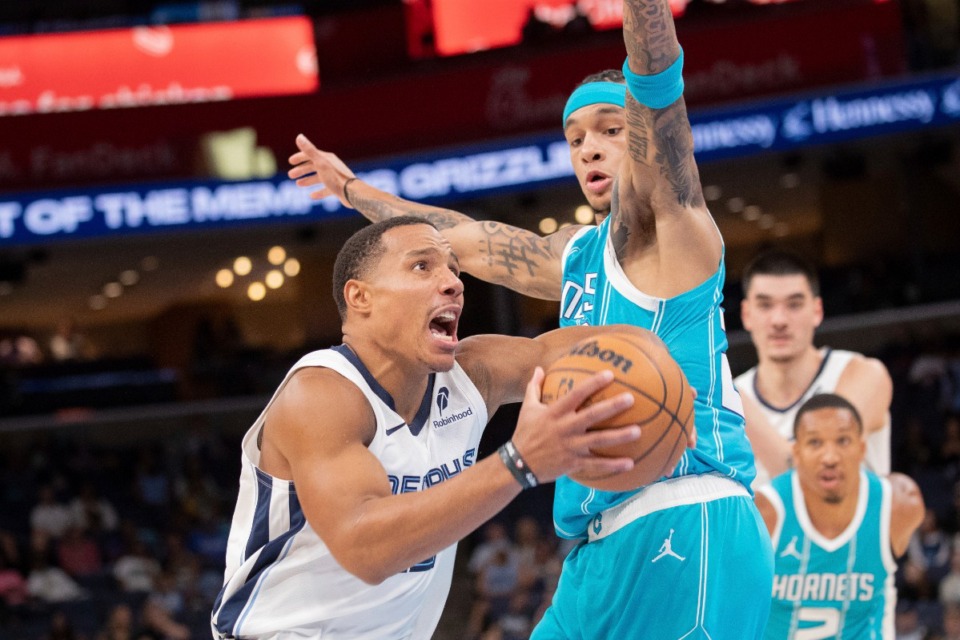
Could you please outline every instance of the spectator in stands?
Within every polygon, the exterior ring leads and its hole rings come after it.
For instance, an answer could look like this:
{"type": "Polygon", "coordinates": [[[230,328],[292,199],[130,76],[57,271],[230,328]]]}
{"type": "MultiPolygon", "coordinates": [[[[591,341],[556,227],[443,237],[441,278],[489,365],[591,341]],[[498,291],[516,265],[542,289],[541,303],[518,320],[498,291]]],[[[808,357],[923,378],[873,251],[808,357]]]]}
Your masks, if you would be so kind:
{"type": "Polygon", "coordinates": [[[0,530],[0,554],[6,561],[7,565],[18,569],[22,571],[26,569],[26,565],[16,536],[9,531],[4,530],[0,530]]]}
{"type": "Polygon", "coordinates": [[[45,637],[45,640],[75,640],[83,637],[76,634],[70,620],[63,611],[55,611],[50,621],[50,627],[45,637]]]}
{"type": "Polygon", "coordinates": [[[478,638],[488,622],[495,622],[508,610],[509,602],[519,584],[519,557],[505,549],[500,549],[493,554],[487,564],[481,568],[476,581],[476,596],[468,620],[466,638],[478,638]]]}
{"type": "Polygon", "coordinates": [[[488,564],[495,553],[504,550],[512,552],[513,546],[506,527],[503,523],[497,520],[492,520],[483,527],[484,540],[473,551],[468,562],[468,569],[475,577],[488,564]]]}
{"type": "Polygon", "coordinates": [[[57,545],[57,552],[58,565],[74,578],[81,578],[98,575],[103,569],[102,555],[95,541],[84,529],[76,525],[71,525],[66,531],[57,545]]]}
{"type": "Polygon", "coordinates": [[[174,490],[180,509],[188,516],[195,519],[202,518],[202,514],[218,510],[221,502],[220,493],[212,476],[204,470],[202,462],[198,456],[191,456],[186,461],[183,474],[178,476],[174,482],[174,490]]]}
{"type": "Polygon", "coordinates": [[[217,566],[222,564],[226,554],[229,532],[229,523],[221,514],[220,508],[217,504],[214,509],[206,512],[200,513],[193,526],[187,534],[186,543],[189,550],[199,556],[203,562],[217,566]]]}
{"type": "Polygon", "coordinates": [[[951,547],[950,540],[939,526],[935,512],[931,509],[927,509],[924,519],[920,526],[911,539],[907,552],[907,558],[908,562],[922,569],[921,583],[916,586],[921,596],[926,600],[936,596],[937,585],[949,571],[950,553],[951,547]]]}
{"type": "Polygon", "coordinates": [[[944,607],[942,623],[942,633],[939,640],[960,640],[960,605],[956,604],[951,604],[944,607]]]}
{"type": "Polygon", "coordinates": [[[557,554],[557,539],[553,536],[543,536],[536,544],[533,561],[521,566],[520,573],[520,585],[529,597],[529,605],[531,612],[537,610],[544,601],[549,602],[549,594],[553,593],[558,583],[563,561],[557,554]]]}
{"type": "Polygon", "coordinates": [[[533,624],[529,610],[529,600],[526,593],[521,591],[511,597],[507,611],[497,620],[497,625],[500,629],[502,640],[527,640],[533,628],[533,624]]]}
{"type": "Polygon", "coordinates": [[[187,626],[177,621],[159,604],[155,600],[148,599],[144,604],[141,613],[143,628],[136,638],[159,638],[165,640],[190,640],[190,631],[187,626]]]}
{"type": "Polygon", "coordinates": [[[12,564],[6,553],[0,552],[0,602],[6,611],[17,610],[25,604],[29,596],[26,579],[19,569],[12,564]]]}
{"type": "Polygon", "coordinates": [[[950,566],[950,570],[940,583],[939,588],[939,601],[944,605],[960,605],[960,549],[955,546],[951,554],[950,566]]]}
{"type": "Polygon", "coordinates": [[[161,570],[160,564],[150,555],[146,545],[140,538],[134,538],[127,553],[117,559],[113,567],[113,575],[124,591],[129,592],[149,592],[154,589],[155,581],[161,570]]]}
{"type": "MultiPolygon", "coordinates": [[[[165,554],[162,562],[164,569],[172,578],[176,589],[182,594],[189,603],[198,597],[201,575],[199,558],[186,547],[182,534],[176,531],[168,531],[165,536],[165,542],[164,546],[165,554]]],[[[222,574],[218,578],[217,593],[222,583],[222,574]]]]}
{"type": "Polygon", "coordinates": [[[908,600],[901,600],[897,605],[895,617],[895,626],[896,640],[928,640],[929,636],[929,632],[926,626],[921,623],[919,612],[915,604],[908,600]]]}
{"type": "Polygon", "coordinates": [[[148,596],[148,602],[152,602],[165,611],[171,618],[182,615],[185,609],[185,606],[183,594],[178,590],[175,578],[169,571],[162,571],[156,578],[154,588],[148,596]]]}
{"type": "Polygon", "coordinates": [[[54,538],[59,538],[72,523],[71,513],[67,506],[57,500],[54,487],[48,484],[40,487],[36,506],[31,510],[30,521],[31,528],[36,531],[41,531],[54,538]]]}
{"type": "Polygon", "coordinates": [[[97,537],[104,533],[111,532],[117,529],[119,520],[116,510],[110,502],[104,498],[99,496],[93,484],[88,482],[83,485],[78,496],[73,499],[69,506],[73,523],[97,537]]]}
{"type": "Polygon", "coordinates": [[[106,622],[96,636],[94,640],[134,640],[134,618],[132,610],[128,604],[118,604],[111,609],[106,622]]]}
{"type": "Polygon", "coordinates": [[[65,317],[59,322],[54,333],[49,342],[49,349],[53,359],[58,362],[64,362],[88,360],[95,357],[96,351],[83,333],[79,331],[75,319],[71,317],[65,317]]]}
{"type": "Polygon", "coordinates": [[[517,519],[514,530],[514,538],[519,559],[520,566],[530,566],[534,561],[538,544],[543,536],[540,526],[535,518],[528,516],[523,516],[517,519]]]}
{"type": "Polygon", "coordinates": [[[87,596],[86,591],[79,586],[67,573],[58,567],[50,565],[45,554],[34,554],[32,568],[27,579],[27,587],[31,596],[47,603],[60,603],[83,599],[87,596]]]}
{"type": "Polygon", "coordinates": [[[136,475],[136,483],[137,497],[143,506],[150,512],[155,514],[169,506],[171,481],[159,459],[161,454],[145,447],[140,453],[140,457],[138,461],[136,475]]]}

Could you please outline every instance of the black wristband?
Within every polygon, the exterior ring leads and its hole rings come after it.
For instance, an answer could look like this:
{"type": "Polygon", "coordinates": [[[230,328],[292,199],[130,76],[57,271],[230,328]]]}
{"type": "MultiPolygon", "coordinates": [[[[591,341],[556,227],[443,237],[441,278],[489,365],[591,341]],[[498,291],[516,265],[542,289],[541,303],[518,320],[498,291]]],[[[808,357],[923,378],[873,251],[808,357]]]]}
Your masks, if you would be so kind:
{"type": "Polygon", "coordinates": [[[512,441],[508,441],[499,448],[498,452],[504,464],[524,490],[538,485],[538,481],[535,475],[518,452],[512,441]]]}
{"type": "Polygon", "coordinates": [[[351,182],[359,179],[355,177],[352,177],[346,180],[342,188],[344,199],[350,207],[355,208],[350,199],[349,194],[347,189],[351,182]]]}

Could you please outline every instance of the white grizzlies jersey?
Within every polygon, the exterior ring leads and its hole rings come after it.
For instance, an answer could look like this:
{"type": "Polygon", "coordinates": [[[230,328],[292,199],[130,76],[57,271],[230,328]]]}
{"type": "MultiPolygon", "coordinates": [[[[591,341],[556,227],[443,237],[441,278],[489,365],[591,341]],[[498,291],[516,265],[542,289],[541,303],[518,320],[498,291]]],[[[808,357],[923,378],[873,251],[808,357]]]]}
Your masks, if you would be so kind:
{"type": "MultiPolygon", "coordinates": [[[[792,442],[794,421],[800,406],[814,395],[825,393],[835,393],[838,381],[849,362],[860,354],[850,351],[836,350],[825,347],[821,349],[822,360],[820,368],[809,386],[799,399],[788,407],[778,408],[771,405],[760,395],[756,385],[756,366],[735,378],[735,384],[740,393],[754,399],[770,423],[781,436],[792,442]]],[[[865,459],[866,466],[875,473],[885,476],[890,474],[891,458],[890,444],[891,432],[891,420],[888,412],[884,427],[866,436],[867,445],[865,459]]],[[[757,476],[753,486],[757,487],[770,482],[770,476],[763,466],[761,460],[756,459],[757,476]]]]}
{"type": "MultiPolygon", "coordinates": [[[[304,517],[293,482],[272,477],[260,469],[257,437],[265,421],[266,408],[244,437],[239,494],[228,543],[224,586],[213,607],[212,624],[215,638],[326,639],[395,639],[428,640],[436,627],[450,588],[456,544],[373,587],[343,569],[304,517]]],[[[385,468],[394,494],[420,491],[455,476],[475,462],[479,441],[488,418],[484,399],[458,363],[450,372],[432,374],[418,414],[409,425],[395,412],[392,398],[350,349],[343,345],[305,355],[288,373],[267,408],[297,369],[319,366],[335,370],[362,390],[376,417],[376,433],[368,447],[385,468]]],[[[322,417],[318,417],[316,429],[323,429],[322,417]]]]}
{"type": "Polygon", "coordinates": [[[758,489],[770,502],[777,514],[777,524],[771,537],[775,552],[775,570],[770,615],[763,640],[812,640],[820,638],[838,640],[894,640],[894,611],[896,602],[895,575],[897,567],[890,545],[890,527],[892,499],[889,481],[861,468],[857,506],[851,523],[836,538],[828,539],[813,526],[796,472],[792,470],[775,478],[772,483],[758,489]]]}

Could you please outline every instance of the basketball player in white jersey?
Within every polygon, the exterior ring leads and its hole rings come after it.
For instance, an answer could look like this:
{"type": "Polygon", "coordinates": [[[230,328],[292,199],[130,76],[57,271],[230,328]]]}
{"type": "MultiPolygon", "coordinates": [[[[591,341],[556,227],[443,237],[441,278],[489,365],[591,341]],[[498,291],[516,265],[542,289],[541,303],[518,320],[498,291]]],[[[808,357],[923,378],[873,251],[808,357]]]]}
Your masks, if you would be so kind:
{"type": "Polygon", "coordinates": [[[224,585],[211,616],[215,638],[360,638],[425,640],[431,637],[449,590],[456,542],[493,516],[523,489],[577,470],[608,473],[631,469],[633,460],[594,457],[590,449],[638,438],[637,425],[587,433],[587,428],[633,404],[628,393],[577,411],[585,399],[612,379],[610,372],[598,373],[550,406],[540,403],[542,368],[581,339],[617,327],[561,329],[534,339],[479,335],[458,342],[456,333],[464,299],[456,255],[437,230],[423,219],[404,217],[367,227],[352,236],[338,254],[334,270],[334,293],[343,322],[343,345],[309,354],[294,366],[243,441],[240,492],[229,538],[224,585]],[[496,455],[477,461],[477,448],[485,422],[503,403],[524,400],[514,437],[496,455]]]}
{"type": "Polygon", "coordinates": [[[865,450],[859,412],[850,402],[836,394],[818,394],[805,401],[797,412],[793,447],[795,468],[757,490],[756,501],[771,536],[775,552],[775,573],[771,611],[764,640],[861,640],[867,638],[894,640],[893,615],[896,602],[894,579],[897,558],[904,553],[925,512],[922,496],[913,480],[901,474],[880,477],[861,466],[865,450]]]}
{"type": "Polygon", "coordinates": [[[835,393],[849,400],[862,415],[867,446],[865,463],[875,474],[890,474],[890,404],[892,397],[892,382],[884,365],[878,360],[854,352],[815,347],[814,334],[824,315],[817,274],[813,267],[796,255],[780,251],[767,251],[755,257],[745,269],[741,279],[744,295],[741,310],[742,324],[750,334],[758,356],[758,365],[737,377],[735,382],[743,399],[748,433],[757,459],[758,474],[753,486],[758,486],[789,467],[794,417],[800,405],[816,393],[835,393]]]}

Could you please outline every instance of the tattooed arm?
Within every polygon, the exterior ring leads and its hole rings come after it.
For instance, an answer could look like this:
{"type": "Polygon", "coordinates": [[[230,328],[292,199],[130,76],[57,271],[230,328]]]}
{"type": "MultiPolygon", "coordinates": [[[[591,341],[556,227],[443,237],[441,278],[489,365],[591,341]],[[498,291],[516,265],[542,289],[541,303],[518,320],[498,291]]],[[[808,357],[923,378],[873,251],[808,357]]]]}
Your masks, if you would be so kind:
{"type": "MultiPolygon", "coordinates": [[[[659,273],[664,274],[664,287],[674,293],[686,290],[702,281],[716,270],[721,253],[720,239],[705,204],[693,152],[693,137],[683,97],[661,110],[641,105],[628,90],[626,100],[628,150],[620,170],[618,190],[619,206],[612,224],[614,246],[622,264],[626,267],[631,259],[655,246],[659,261],[659,273]]],[[[624,0],[624,39],[631,71],[639,75],[652,75],[664,71],[678,58],[680,49],[668,0],[624,0]]]]}
{"type": "Polygon", "coordinates": [[[387,193],[357,179],[349,168],[334,154],[317,149],[305,136],[301,135],[295,140],[300,150],[288,159],[294,167],[287,173],[300,187],[324,186],[310,195],[314,200],[336,195],[345,206],[355,209],[373,223],[402,215],[420,216],[433,223],[450,242],[459,259],[462,270],[482,280],[507,287],[524,295],[549,300],[559,300],[561,291],[561,256],[567,243],[580,227],[567,227],[547,237],[509,225],[492,221],[477,221],[457,211],[412,202],[387,193]]]}

